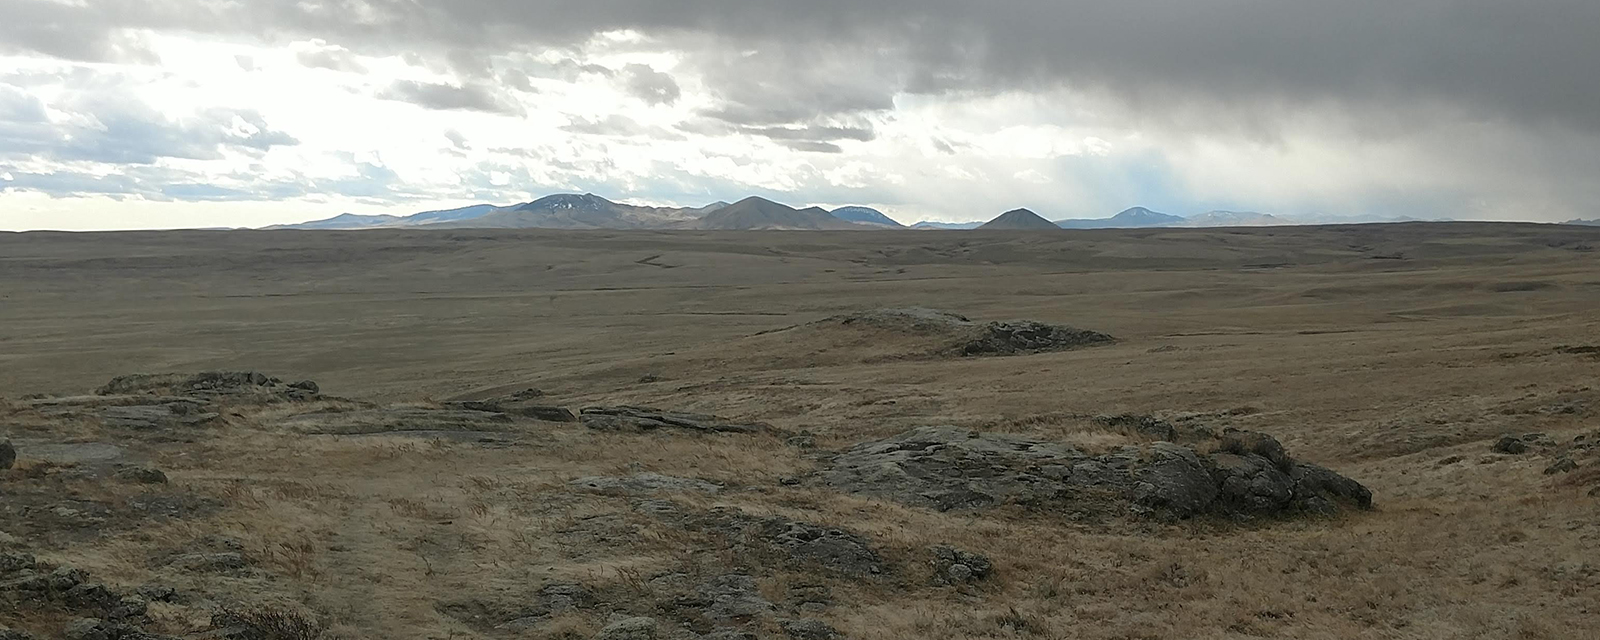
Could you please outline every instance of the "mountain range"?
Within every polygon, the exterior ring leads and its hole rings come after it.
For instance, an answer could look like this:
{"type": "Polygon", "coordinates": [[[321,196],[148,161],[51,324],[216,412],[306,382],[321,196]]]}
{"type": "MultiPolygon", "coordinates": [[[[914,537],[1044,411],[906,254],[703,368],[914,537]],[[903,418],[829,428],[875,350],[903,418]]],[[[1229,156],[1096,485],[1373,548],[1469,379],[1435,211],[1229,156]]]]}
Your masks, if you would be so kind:
{"type": "Polygon", "coordinates": [[[713,229],[742,230],[765,229],[836,230],[884,228],[898,225],[879,212],[863,207],[852,207],[857,215],[870,220],[873,214],[888,222],[852,223],[820,208],[797,209],[759,197],[750,197],[733,204],[719,202],[696,208],[652,207],[617,203],[593,194],[555,194],[526,203],[508,206],[478,205],[449,210],[424,212],[408,216],[342,214],[329,219],[268,228],[312,229],[449,228],[654,229],[713,229]]]}
{"type": "MultiPolygon", "coordinates": [[[[452,209],[421,212],[410,216],[341,214],[327,219],[267,228],[278,229],[485,228],[753,230],[757,229],[842,230],[900,229],[909,228],[875,209],[863,206],[843,206],[830,211],[817,207],[798,209],[760,197],[750,197],[735,203],[717,202],[701,207],[654,207],[618,203],[594,194],[552,194],[527,203],[504,206],[481,204],[452,209]]],[[[1217,210],[1185,217],[1154,211],[1144,207],[1132,207],[1108,218],[1078,218],[1049,221],[1027,209],[1012,210],[991,221],[955,222],[922,221],[909,226],[913,229],[1045,229],[1053,227],[1072,229],[1262,226],[1306,224],[1344,224],[1411,221],[1415,218],[1336,217],[1326,216],[1288,218],[1265,213],[1217,210]]],[[[1596,221],[1574,220],[1566,224],[1600,224],[1596,221]]]]}

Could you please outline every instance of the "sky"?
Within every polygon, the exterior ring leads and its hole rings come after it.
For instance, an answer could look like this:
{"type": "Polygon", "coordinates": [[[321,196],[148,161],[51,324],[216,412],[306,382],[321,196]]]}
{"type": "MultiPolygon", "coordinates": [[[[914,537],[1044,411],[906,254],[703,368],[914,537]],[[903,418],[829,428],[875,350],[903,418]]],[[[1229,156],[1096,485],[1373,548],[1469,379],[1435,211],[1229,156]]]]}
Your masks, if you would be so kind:
{"type": "Polygon", "coordinates": [[[978,220],[1023,205],[1051,219],[1106,217],[1134,205],[1182,215],[1227,208],[1324,219],[1395,217],[1551,221],[1600,216],[1600,3],[1593,0],[1124,0],[1112,2],[1077,0],[592,0],[585,2],[488,0],[0,0],[0,230],[259,226],[330,217],[344,212],[402,214],[475,203],[512,204],[559,192],[589,192],[629,203],[686,206],[759,195],[798,206],[871,205],[904,222],[978,220]]]}

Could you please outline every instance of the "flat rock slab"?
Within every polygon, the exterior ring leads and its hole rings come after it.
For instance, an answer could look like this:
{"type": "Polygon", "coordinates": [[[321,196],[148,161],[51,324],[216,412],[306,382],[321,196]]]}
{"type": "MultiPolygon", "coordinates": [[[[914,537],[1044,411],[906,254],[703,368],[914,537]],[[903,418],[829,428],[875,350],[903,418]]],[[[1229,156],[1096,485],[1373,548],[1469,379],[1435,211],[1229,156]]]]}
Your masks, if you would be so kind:
{"type": "Polygon", "coordinates": [[[711,547],[695,550],[702,553],[730,553],[740,556],[751,554],[799,569],[816,568],[845,577],[861,579],[881,577],[893,569],[877,552],[867,538],[848,530],[776,516],[764,517],[748,514],[734,507],[717,507],[704,511],[693,511],[666,500],[640,499],[632,504],[636,511],[692,531],[713,534],[717,540],[711,547]]]}
{"type": "Polygon", "coordinates": [[[76,473],[93,478],[106,478],[115,475],[119,469],[131,464],[142,464],[146,458],[117,445],[100,442],[64,443],[24,439],[12,441],[18,460],[39,460],[54,464],[74,467],[76,473]]]}
{"type": "Polygon", "coordinates": [[[204,405],[187,401],[178,401],[164,404],[144,405],[129,405],[109,407],[102,410],[99,415],[107,426],[145,430],[166,427],[195,426],[208,423],[219,417],[218,413],[206,410],[204,405]]]}
{"type": "Polygon", "coordinates": [[[348,435],[408,432],[503,432],[514,431],[511,418],[504,414],[469,410],[408,407],[392,407],[338,412],[318,412],[294,415],[283,420],[279,425],[300,433],[348,435]]]}
{"type": "Polygon", "coordinates": [[[739,423],[712,415],[663,410],[646,407],[626,406],[588,407],[581,410],[581,419],[584,425],[592,429],[604,431],[628,431],[637,432],[661,429],[675,429],[708,432],[741,433],[752,433],[764,430],[766,425],[739,423]]]}
{"type": "Polygon", "coordinates": [[[119,446],[107,443],[90,442],[86,443],[47,443],[17,439],[14,443],[20,459],[36,459],[58,464],[77,464],[82,465],[123,462],[130,461],[130,457],[125,449],[119,446]]]}
{"type": "Polygon", "coordinates": [[[466,410],[501,413],[552,422],[579,422],[578,416],[570,409],[552,404],[536,402],[521,398],[511,397],[482,400],[466,400],[444,402],[447,407],[466,410]]]}
{"type": "Polygon", "coordinates": [[[647,472],[623,477],[594,476],[579,478],[570,482],[569,486],[579,491],[611,495],[637,496],[659,493],[717,493],[723,488],[719,485],[693,478],[683,478],[647,472]]]}
{"type": "Polygon", "coordinates": [[[308,435],[352,437],[357,438],[375,438],[388,437],[475,443],[494,444],[510,444],[516,442],[520,434],[501,431],[462,431],[440,430],[397,430],[344,434],[320,433],[308,435]]]}

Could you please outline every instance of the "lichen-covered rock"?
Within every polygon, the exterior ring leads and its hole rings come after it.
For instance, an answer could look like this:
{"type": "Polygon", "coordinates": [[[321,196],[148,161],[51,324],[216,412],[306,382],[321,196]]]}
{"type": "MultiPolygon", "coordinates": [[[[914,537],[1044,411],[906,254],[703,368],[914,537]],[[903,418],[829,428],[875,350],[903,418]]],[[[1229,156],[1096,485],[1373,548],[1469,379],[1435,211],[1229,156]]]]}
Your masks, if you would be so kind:
{"type": "Polygon", "coordinates": [[[1069,445],[1015,435],[976,432],[956,427],[922,427],[886,439],[859,444],[833,459],[833,466],[818,474],[826,484],[850,492],[938,510],[981,509],[1010,504],[1077,517],[1096,517],[1142,513],[1181,518],[1210,513],[1240,517],[1287,515],[1300,512],[1330,513],[1342,506],[1370,508],[1372,495],[1364,486],[1326,469],[1293,461],[1276,440],[1264,434],[1235,431],[1225,434],[1212,454],[1202,455],[1191,447],[1168,442],[1129,445],[1095,456],[1069,445]]]}
{"type": "Polygon", "coordinates": [[[718,507],[699,512],[662,500],[640,500],[633,503],[636,510],[687,530],[711,535],[715,541],[701,551],[707,553],[732,554],[736,557],[762,558],[800,570],[819,569],[826,573],[853,578],[868,579],[889,573],[890,568],[866,538],[849,530],[789,519],[780,516],[762,517],[751,515],[733,507],[718,507]]]}
{"type": "Polygon", "coordinates": [[[646,617],[633,617],[617,621],[607,625],[595,636],[593,640],[653,640],[657,638],[658,623],[654,618],[646,617]]]}
{"type": "Polygon", "coordinates": [[[1151,446],[1149,462],[1138,473],[1134,499],[1141,505],[1159,510],[1180,518],[1202,513],[1216,501],[1219,490],[1206,466],[1192,449],[1162,441],[1151,446]]]}
{"type": "Polygon", "coordinates": [[[768,543],[782,549],[791,557],[799,561],[813,563],[843,574],[860,577],[872,576],[883,573],[885,569],[882,559],[869,545],[865,539],[849,531],[779,518],[764,520],[762,533],[768,543]]]}
{"type": "Polygon", "coordinates": [[[699,584],[695,590],[700,602],[704,604],[702,615],[708,620],[717,624],[748,621],[773,613],[776,607],[761,595],[754,577],[744,574],[728,574],[710,578],[699,584]]]}

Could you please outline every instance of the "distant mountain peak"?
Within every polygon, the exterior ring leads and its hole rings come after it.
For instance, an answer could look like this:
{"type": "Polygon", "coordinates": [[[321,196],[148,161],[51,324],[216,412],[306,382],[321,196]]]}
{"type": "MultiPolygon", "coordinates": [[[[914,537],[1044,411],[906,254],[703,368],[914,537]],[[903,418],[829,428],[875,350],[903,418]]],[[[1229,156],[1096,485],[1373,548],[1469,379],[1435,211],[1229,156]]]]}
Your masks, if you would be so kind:
{"type": "Polygon", "coordinates": [[[886,226],[891,227],[902,227],[904,226],[877,210],[869,207],[861,206],[842,206],[830,212],[834,217],[851,222],[886,226]]]}
{"type": "Polygon", "coordinates": [[[599,211],[615,206],[613,202],[591,193],[577,194],[555,194],[543,197],[516,208],[519,210],[576,210],[599,211]]]}
{"type": "Polygon", "coordinates": [[[1059,230],[1058,226],[1026,208],[1018,208],[1002,214],[979,227],[980,230],[1059,230]]]}

